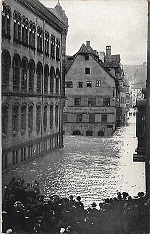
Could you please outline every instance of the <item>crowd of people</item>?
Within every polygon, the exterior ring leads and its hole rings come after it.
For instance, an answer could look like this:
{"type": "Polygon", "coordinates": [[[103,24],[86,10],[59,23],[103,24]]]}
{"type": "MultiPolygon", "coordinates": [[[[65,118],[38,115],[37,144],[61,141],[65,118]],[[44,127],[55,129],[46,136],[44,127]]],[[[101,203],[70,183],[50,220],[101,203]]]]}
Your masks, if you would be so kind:
{"type": "Polygon", "coordinates": [[[132,198],[127,192],[118,192],[114,198],[107,198],[102,202],[98,204],[94,202],[87,208],[85,208],[80,195],[75,198],[71,195],[67,198],[61,197],[55,195],[47,197],[41,194],[38,181],[34,181],[34,184],[27,183],[22,179],[17,179],[13,177],[9,184],[5,186],[3,200],[2,215],[3,223],[2,227],[3,229],[3,233],[28,233],[32,234],[34,233],[63,234],[121,234],[133,234],[148,233],[148,223],[149,201],[147,197],[143,192],[139,192],[136,197],[132,198]]]}

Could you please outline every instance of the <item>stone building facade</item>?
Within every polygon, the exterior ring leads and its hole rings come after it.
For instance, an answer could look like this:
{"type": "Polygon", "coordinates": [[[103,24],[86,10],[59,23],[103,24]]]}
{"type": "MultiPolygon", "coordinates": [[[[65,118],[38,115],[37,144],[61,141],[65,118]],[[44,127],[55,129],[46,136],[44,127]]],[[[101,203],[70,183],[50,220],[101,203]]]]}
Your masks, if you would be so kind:
{"type": "Polygon", "coordinates": [[[66,66],[67,67],[65,84],[66,86],[66,101],[64,111],[64,130],[65,134],[77,135],[92,136],[108,136],[112,135],[115,130],[116,126],[116,89],[118,81],[117,80],[103,65],[102,61],[100,60],[97,52],[91,48],[89,40],[88,42],[87,40],[86,45],[84,43],[79,50],[75,55],[71,57],[67,57],[66,66]]]}
{"type": "Polygon", "coordinates": [[[39,0],[4,0],[2,7],[2,162],[3,170],[16,166],[18,164],[42,155],[52,150],[63,146],[63,138],[62,119],[64,94],[63,85],[65,76],[64,71],[64,63],[66,44],[66,38],[68,27],[68,20],[59,2],[53,10],[47,8],[41,4],[39,0]]]}

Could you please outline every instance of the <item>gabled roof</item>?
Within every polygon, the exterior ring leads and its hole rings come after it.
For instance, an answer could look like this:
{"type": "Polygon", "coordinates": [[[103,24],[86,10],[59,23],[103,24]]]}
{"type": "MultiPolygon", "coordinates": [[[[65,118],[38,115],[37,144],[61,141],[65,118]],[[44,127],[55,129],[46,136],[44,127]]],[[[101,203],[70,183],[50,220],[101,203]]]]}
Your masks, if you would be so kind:
{"type": "Polygon", "coordinates": [[[66,56],[67,61],[66,62],[66,75],[67,73],[74,62],[76,58],[79,54],[88,54],[92,56],[93,58],[99,65],[100,66],[112,77],[115,81],[116,82],[118,83],[118,79],[111,74],[108,69],[108,68],[105,67],[103,63],[99,58],[99,57],[96,52],[97,51],[93,50],[91,46],[88,46],[88,47],[83,43],[78,52],[72,56],[66,56]]]}

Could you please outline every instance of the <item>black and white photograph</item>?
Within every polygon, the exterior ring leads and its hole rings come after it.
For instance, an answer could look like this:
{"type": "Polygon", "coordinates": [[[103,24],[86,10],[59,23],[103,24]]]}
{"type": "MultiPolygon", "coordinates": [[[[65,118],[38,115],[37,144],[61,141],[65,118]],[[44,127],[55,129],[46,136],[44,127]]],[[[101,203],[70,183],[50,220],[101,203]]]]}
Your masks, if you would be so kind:
{"type": "Polygon", "coordinates": [[[37,233],[48,234],[150,234],[150,2],[146,0],[1,0],[1,7],[1,172],[1,225],[0,234],[33,234],[37,233]]]}

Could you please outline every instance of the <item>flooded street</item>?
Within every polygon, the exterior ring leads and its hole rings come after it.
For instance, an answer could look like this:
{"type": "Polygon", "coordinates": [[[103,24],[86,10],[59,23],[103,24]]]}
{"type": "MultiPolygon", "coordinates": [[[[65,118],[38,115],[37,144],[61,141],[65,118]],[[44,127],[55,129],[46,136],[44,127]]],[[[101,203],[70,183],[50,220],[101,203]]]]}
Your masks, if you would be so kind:
{"type": "Polygon", "coordinates": [[[135,117],[130,117],[128,125],[117,129],[113,136],[108,138],[100,138],[77,136],[64,136],[64,148],[48,154],[41,158],[37,158],[36,160],[21,165],[11,172],[9,172],[3,176],[3,182],[6,183],[11,179],[12,175],[15,175],[25,179],[25,181],[33,182],[35,180],[39,180],[41,192],[46,195],[55,194],[62,196],[68,196],[71,194],[75,196],[79,195],[82,197],[82,201],[87,205],[94,201],[98,203],[104,198],[115,196],[117,191],[126,191],[132,196],[136,195],[140,191],[145,191],[145,176],[144,163],[134,162],[133,164],[133,154],[136,148],[137,142],[135,135],[135,117]]]}

